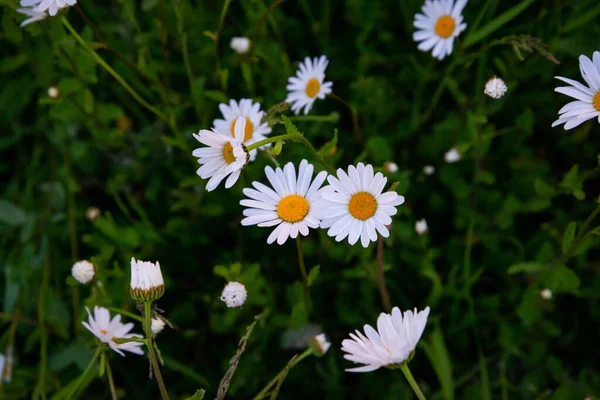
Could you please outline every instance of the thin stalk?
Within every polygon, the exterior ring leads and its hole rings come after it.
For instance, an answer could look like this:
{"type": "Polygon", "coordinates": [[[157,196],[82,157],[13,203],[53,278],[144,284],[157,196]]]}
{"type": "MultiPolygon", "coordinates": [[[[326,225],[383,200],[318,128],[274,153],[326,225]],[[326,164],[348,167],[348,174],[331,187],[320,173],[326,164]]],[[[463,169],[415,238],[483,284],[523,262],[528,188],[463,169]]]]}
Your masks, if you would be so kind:
{"type": "Polygon", "coordinates": [[[382,303],[386,312],[390,312],[392,308],[389,294],[385,280],[384,274],[383,263],[384,265],[383,258],[384,238],[380,236],[378,239],[377,248],[377,254],[376,258],[377,262],[377,272],[376,277],[382,303]]]}
{"type": "Polygon", "coordinates": [[[332,92],[327,95],[327,96],[339,102],[347,108],[350,112],[352,116],[353,130],[353,135],[356,140],[360,140],[361,137],[358,125],[358,114],[355,108],[346,101],[334,93],[332,92]]]}
{"type": "Polygon", "coordinates": [[[255,400],[259,400],[265,398],[269,391],[278,381],[283,373],[287,370],[288,372],[295,366],[300,362],[307,357],[312,354],[312,349],[308,348],[306,351],[296,358],[294,362],[288,368],[287,366],[281,371],[252,399],[255,400]]]}
{"type": "Polygon", "coordinates": [[[144,303],[144,326],[146,337],[146,344],[151,363],[161,394],[163,400],[168,400],[169,398],[161,373],[155,352],[154,347],[153,339],[153,335],[151,329],[151,313],[152,315],[151,306],[152,304],[149,300],[144,303]]]}
{"type": "Polygon", "coordinates": [[[99,345],[93,357],[81,376],[80,377],[71,392],[68,398],[74,398],[74,396],[83,381],[83,379],[89,372],[92,369],[101,353],[102,349],[99,345]]]}
{"type": "Polygon", "coordinates": [[[139,104],[160,118],[171,127],[172,130],[176,132],[177,130],[173,122],[162,112],[142,98],[107,62],[92,49],[88,45],[82,37],[78,34],[65,17],[62,17],[61,20],[63,24],[75,38],[90,54],[96,61],[101,66],[114,78],[118,81],[121,85],[139,104]]]}
{"type": "Polygon", "coordinates": [[[108,379],[110,389],[112,398],[113,400],[117,400],[116,390],[115,387],[112,372],[110,367],[109,358],[107,354],[105,358],[106,371],[108,379]]]}
{"type": "Polygon", "coordinates": [[[296,239],[296,245],[298,257],[298,262],[303,281],[303,299],[304,303],[305,315],[308,316],[309,308],[309,297],[308,278],[305,266],[303,251],[302,249],[300,235],[298,235],[296,239]]]}
{"type": "Polygon", "coordinates": [[[220,62],[219,43],[220,39],[220,35],[223,25],[226,14],[231,0],[225,0],[222,11],[220,17],[218,29],[215,33],[215,51],[216,65],[217,73],[219,74],[221,73],[220,62]]]}
{"type": "Polygon", "coordinates": [[[419,387],[410,370],[407,363],[400,364],[400,368],[416,395],[419,400],[426,400],[426,399],[419,387]]]}

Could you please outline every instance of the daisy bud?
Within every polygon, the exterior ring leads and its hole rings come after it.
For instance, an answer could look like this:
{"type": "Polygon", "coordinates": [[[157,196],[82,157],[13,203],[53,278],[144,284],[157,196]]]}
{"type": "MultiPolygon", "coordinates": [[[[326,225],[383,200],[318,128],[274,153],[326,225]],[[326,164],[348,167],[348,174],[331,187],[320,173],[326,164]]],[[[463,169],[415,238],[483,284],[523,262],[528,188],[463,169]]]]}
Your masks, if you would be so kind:
{"type": "Polygon", "coordinates": [[[247,53],[250,48],[250,44],[251,44],[250,40],[246,37],[233,37],[230,42],[230,46],[235,52],[239,54],[243,54],[247,53]]]}
{"type": "Polygon", "coordinates": [[[60,96],[60,92],[59,89],[54,86],[51,86],[48,90],[48,96],[52,99],[56,99],[60,96]]]}
{"type": "Polygon", "coordinates": [[[72,270],[72,276],[80,283],[84,284],[88,283],[94,278],[95,272],[93,264],[86,260],[77,262],[73,265],[72,270]]]}
{"type": "Polygon", "coordinates": [[[433,175],[435,172],[435,168],[432,166],[428,165],[423,168],[424,175],[433,175]]]}
{"type": "Polygon", "coordinates": [[[247,291],[245,287],[242,283],[236,282],[229,282],[225,287],[220,298],[229,308],[234,308],[241,307],[245,303],[247,296],[247,291]]]}
{"type": "Polygon", "coordinates": [[[158,262],[155,264],[151,262],[141,261],[136,261],[133,257],[131,260],[131,274],[130,293],[133,299],[140,302],[155,301],[159,299],[164,293],[165,288],[160,266],[158,262]]]}
{"type": "Polygon", "coordinates": [[[151,323],[151,330],[154,335],[155,335],[161,332],[164,328],[166,324],[165,323],[162,319],[158,318],[152,318],[151,323]]]}
{"type": "Polygon", "coordinates": [[[398,168],[397,164],[396,164],[392,162],[386,162],[384,165],[384,169],[387,173],[392,174],[398,171],[399,168],[398,168]]]}
{"type": "Polygon", "coordinates": [[[426,233],[428,230],[428,225],[426,220],[425,219],[421,219],[415,222],[415,230],[418,235],[422,235],[426,233]]]}
{"type": "Polygon", "coordinates": [[[311,338],[309,345],[315,355],[319,357],[323,356],[328,350],[331,345],[331,343],[327,341],[326,334],[320,334],[311,338]]]}
{"type": "Polygon", "coordinates": [[[547,300],[551,300],[553,296],[553,295],[552,291],[548,288],[544,288],[546,289],[541,290],[540,295],[542,299],[547,300]]]}
{"type": "Polygon", "coordinates": [[[507,90],[507,86],[503,80],[494,76],[489,80],[487,82],[485,86],[484,94],[492,98],[497,99],[501,98],[505,94],[507,90]]]}
{"type": "Polygon", "coordinates": [[[458,161],[461,159],[461,155],[457,149],[453,148],[451,149],[445,153],[444,158],[447,163],[453,163],[458,161]]]}
{"type": "Polygon", "coordinates": [[[100,210],[96,207],[91,207],[86,210],[86,218],[91,221],[95,220],[100,214],[100,210]]]}

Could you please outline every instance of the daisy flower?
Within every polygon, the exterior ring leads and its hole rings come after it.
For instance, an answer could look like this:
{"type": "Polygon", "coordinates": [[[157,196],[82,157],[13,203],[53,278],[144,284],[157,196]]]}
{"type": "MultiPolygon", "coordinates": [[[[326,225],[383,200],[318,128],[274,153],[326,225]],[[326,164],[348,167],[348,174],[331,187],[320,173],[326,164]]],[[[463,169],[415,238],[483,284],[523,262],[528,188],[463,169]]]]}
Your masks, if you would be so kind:
{"type": "Polygon", "coordinates": [[[507,90],[507,86],[504,81],[500,78],[494,76],[486,82],[484,93],[488,96],[492,98],[497,99],[501,98],[505,94],[507,90]]]}
{"type": "Polygon", "coordinates": [[[410,357],[422,335],[426,324],[430,309],[426,307],[423,311],[417,312],[416,308],[412,311],[408,310],[402,314],[398,307],[394,307],[391,314],[381,313],[377,321],[377,331],[369,325],[364,325],[364,335],[356,329],[356,334],[350,333],[351,339],[345,339],[342,343],[342,351],[346,353],[344,359],[365,365],[345,370],[351,372],[368,372],[376,370],[382,367],[394,366],[403,363],[410,357]]]}
{"type": "Polygon", "coordinates": [[[82,322],[83,326],[96,336],[102,343],[107,343],[112,350],[123,356],[125,355],[122,351],[128,351],[132,353],[142,355],[141,347],[143,343],[135,342],[129,342],[122,344],[117,344],[112,340],[116,338],[128,338],[137,337],[141,338],[142,336],[137,334],[129,333],[135,324],[131,323],[121,324],[121,314],[115,315],[111,321],[109,310],[103,307],[94,306],[94,316],[92,317],[89,308],[85,307],[89,317],[89,322],[82,322]]]}
{"type": "Polygon", "coordinates": [[[203,165],[197,170],[197,174],[203,179],[210,178],[206,186],[206,191],[213,191],[225,177],[228,177],[225,183],[225,187],[229,188],[237,181],[242,170],[248,161],[249,156],[243,143],[244,134],[246,123],[246,118],[240,116],[236,121],[234,130],[235,134],[233,138],[228,134],[223,134],[216,131],[202,130],[193,136],[201,143],[209,147],[198,148],[193,151],[193,156],[199,157],[198,162],[203,165]]]}
{"type": "Polygon", "coordinates": [[[324,82],[325,76],[325,70],[328,64],[327,57],[323,55],[312,60],[307,56],[302,64],[301,62],[295,77],[290,77],[286,87],[289,92],[285,101],[291,104],[291,109],[295,114],[299,114],[301,109],[304,107],[304,114],[308,114],[317,98],[324,99],[326,95],[332,92],[332,82],[324,82]]]}
{"type": "Polygon", "coordinates": [[[314,167],[305,160],[301,160],[297,177],[294,165],[290,162],[285,165],[283,169],[279,168],[275,170],[268,166],[264,170],[273,189],[259,182],[252,183],[255,189],[245,188],[242,192],[251,199],[240,200],[240,205],[248,207],[242,212],[245,217],[240,223],[245,226],[254,225],[261,227],[277,226],[268,237],[267,243],[271,245],[276,239],[278,244],[283,244],[289,237],[296,238],[299,233],[304,236],[308,235],[309,228],[318,228],[320,221],[316,216],[316,203],[321,197],[324,191],[321,187],[327,175],[324,171],[319,173],[311,183],[314,167]]]}
{"type": "Polygon", "coordinates": [[[130,263],[131,269],[130,292],[133,299],[141,302],[158,300],[164,294],[165,288],[164,281],[159,262],[154,263],[145,261],[137,260],[132,257],[130,263]]]}
{"type": "Polygon", "coordinates": [[[22,22],[21,21],[20,27],[23,27],[27,25],[44,19],[48,17],[47,11],[37,11],[32,7],[23,7],[16,9],[16,11],[29,17],[22,22]]]}
{"type": "Polygon", "coordinates": [[[32,7],[32,10],[36,12],[44,12],[48,11],[49,15],[52,16],[56,15],[60,9],[75,5],[77,2],[77,0],[21,0],[20,5],[23,7],[32,7]]]}
{"type": "Polygon", "coordinates": [[[580,63],[580,70],[583,78],[588,86],[583,85],[577,81],[558,76],[556,78],[567,83],[572,86],[557,87],[555,91],[574,98],[578,101],[573,101],[567,104],[559,110],[559,119],[552,124],[553,127],[564,124],[564,129],[567,130],[574,128],[586,121],[597,117],[600,124],[600,52],[595,51],[593,55],[593,63],[586,55],[581,55],[579,59],[580,63]]]}
{"type": "Polygon", "coordinates": [[[84,260],[75,263],[72,267],[72,276],[80,283],[85,284],[90,282],[93,278],[95,274],[95,270],[93,264],[86,260],[84,260]]]}
{"type": "Polygon", "coordinates": [[[232,308],[237,308],[242,306],[245,302],[247,298],[247,289],[242,283],[238,282],[230,282],[224,287],[220,300],[226,303],[227,307],[232,308]]]}
{"type": "MultiPolygon", "coordinates": [[[[266,122],[260,123],[265,113],[259,109],[261,108],[260,103],[253,103],[251,99],[241,99],[240,101],[230,100],[229,105],[221,103],[219,107],[224,119],[214,119],[213,124],[216,131],[223,134],[229,134],[235,138],[235,128],[236,122],[239,117],[245,117],[246,124],[243,130],[243,144],[247,146],[259,141],[266,139],[266,135],[271,134],[271,129],[266,122]]],[[[252,161],[256,158],[257,150],[252,150],[250,153],[250,160],[252,161]]],[[[263,149],[270,145],[260,147],[263,149]]]]}
{"type": "Polygon", "coordinates": [[[330,185],[325,188],[322,199],[319,203],[319,215],[322,220],[320,228],[329,228],[327,234],[339,242],[347,237],[352,246],[360,239],[362,246],[366,248],[370,242],[377,240],[377,231],[384,237],[389,237],[389,232],[386,226],[392,223],[391,216],[397,213],[396,207],[404,203],[405,198],[394,192],[381,193],[388,179],[380,172],[374,174],[373,166],[360,163],[355,167],[350,165],[347,173],[341,169],[337,169],[337,177],[331,176],[327,178],[330,185]]]}
{"type": "Polygon", "coordinates": [[[441,60],[452,53],[454,40],[467,26],[463,21],[462,11],[466,4],[467,0],[447,0],[427,0],[422,8],[423,14],[419,13],[415,14],[414,27],[418,29],[413,35],[413,40],[419,42],[418,49],[422,51],[429,51],[432,49],[432,56],[441,60]]]}

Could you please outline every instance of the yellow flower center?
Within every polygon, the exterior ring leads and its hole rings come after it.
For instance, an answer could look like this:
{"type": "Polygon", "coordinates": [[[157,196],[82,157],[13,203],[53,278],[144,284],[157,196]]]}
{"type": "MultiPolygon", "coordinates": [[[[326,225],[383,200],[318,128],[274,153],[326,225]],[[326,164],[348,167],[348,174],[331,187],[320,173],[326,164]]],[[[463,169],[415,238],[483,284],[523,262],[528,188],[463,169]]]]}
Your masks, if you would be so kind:
{"type": "Polygon", "coordinates": [[[223,148],[223,156],[227,164],[232,164],[236,159],[233,153],[233,146],[228,142],[223,148]]]}
{"type": "Polygon", "coordinates": [[[594,95],[593,100],[593,106],[597,109],[595,110],[600,111],[600,91],[599,91],[594,95]]]}
{"type": "Polygon", "coordinates": [[[315,78],[312,78],[307,82],[305,90],[306,95],[312,98],[316,96],[319,93],[320,89],[320,85],[319,81],[315,78]]]}
{"type": "Polygon", "coordinates": [[[445,15],[440,17],[436,23],[434,28],[436,35],[443,38],[447,38],[451,36],[454,31],[455,27],[455,22],[453,18],[449,15],[445,15]]]}
{"type": "MultiPolygon", "coordinates": [[[[246,123],[244,131],[244,142],[246,142],[253,137],[253,125],[249,118],[245,116],[246,120],[246,123]]],[[[233,120],[231,124],[231,125],[230,129],[232,137],[235,137],[235,128],[236,120],[233,120]]]]}
{"type": "Polygon", "coordinates": [[[303,197],[296,194],[286,196],[280,200],[277,206],[277,213],[280,218],[285,221],[291,223],[297,222],[303,220],[309,211],[309,204],[307,200],[303,197]]]}
{"type": "Polygon", "coordinates": [[[99,331],[104,335],[107,335],[108,332],[105,330],[103,329],[99,331]]]}
{"type": "Polygon", "coordinates": [[[373,195],[367,192],[359,192],[353,195],[350,200],[348,206],[349,213],[355,218],[361,220],[366,220],[372,217],[375,213],[377,209],[377,202],[373,195]]]}

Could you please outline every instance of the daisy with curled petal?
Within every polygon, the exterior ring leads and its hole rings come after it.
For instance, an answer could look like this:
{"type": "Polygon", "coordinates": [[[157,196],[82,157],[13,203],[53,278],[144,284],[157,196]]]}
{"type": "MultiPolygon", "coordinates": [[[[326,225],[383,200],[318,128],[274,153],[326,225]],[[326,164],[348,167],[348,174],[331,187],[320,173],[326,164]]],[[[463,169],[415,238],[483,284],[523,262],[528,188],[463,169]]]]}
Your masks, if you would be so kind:
{"type": "Polygon", "coordinates": [[[29,17],[22,22],[21,21],[20,27],[23,27],[27,25],[44,19],[48,17],[47,11],[35,11],[33,7],[23,7],[16,9],[16,11],[29,17]]]}
{"type": "Polygon", "coordinates": [[[364,325],[364,335],[356,329],[356,334],[350,333],[351,339],[342,340],[342,351],[346,353],[343,358],[356,363],[364,364],[364,366],[349,369],[345,371],[354,372],[369,372],[384,367],[395,366],[408,360],[421,337],[426,324],[430,309],[426,307],[423,311],[417,312],[417,308],[404,312],[404,317],[398,307],[393,307],[391,314],[381,313],[377,321],[377,331],[369,325],[364,325]]]}
{"type": "Polygon", "coordinates": [[[210,178],[206,186],[206,191],[213,191],[225,177],[229,176],[225,183],[225,188],[230,188],[238,179],[241,171],[248,162],[249,156],[243,143],[246,120],[244,117],[239,117],[236,121],[234,129],[235,133],[234,137],[228,134],[223,134],[216,131],[202,130],[193,136],[200,142],[209,147],[198,148],[193,151],[193,156],[199,157],[198,162],[203,165],[197,170],[197,174],[203,179],[210,178]]]}
{"type": "Polygon", "coordinates": [[[56,15],[60,9],[75,5],[77,2],[77,0],[21,0],[20,5],[23,7],[32,7],[34,11],[39,12],[43,12],[48,11],[49,15],[52,16],[56,15]]]}
{"type": "Polygon", "coordinates": [[[304,114],[308,114],[317,98],[324,99],[326,95],[332,92],[332,82],[324,82],[325,76],[325,70],[328,64],[327,56],[323,55],[312,60],[308,57],[301,63],[295,77],[290,77],[286,88],[289,92],[285,101],[291,104],[291,109],[295,114],[299,114],[301,109],[304,107],[304,114]]]}
{"type": "Polygon", "coordinates": [[[559,110],[559,119],[552,124],[553,127],[563,124],[565,130],[572,129],[589,120],[597,117],[600,124],[600,52],[595,51],[593,55],[593,61],[584,55],[579,56],[580,70],[583,78],[588,85],[588,87],[574,80],[558,76],[556,78],[567,83],[572,86],[556,87],[555,91],[577,99],[567,104],[559,110]]]}
{"type": "Polygon", "coordinates": [[[354,245],[360,237],[362,246],[366,248],[370,242],[377,240],[377,231],[384,237],[389,237],[389,232],[386,226],[392,223],[391,216],[397,213],[396,207],[404,203],[405,198],[394,192],[381,193],[388,179],[380,172],[374,174],[373,166],[360,163],[356,167],[350,165],[347,173],[341,168],[337,170],[337,177],[329,175],[327,179],[330,185],[324,188],[322,199],[318,205],[319,216],[322,220],[320,226],[322,228],[329,228],[328,235],[335,238],[338,242],[348,237],[349,244],[354,245]]]}
{"type": "MultiPolygon", "coordinates": [[[[235,125],[237,120],[240,116],[245,117],[246,123],[243,132],[243,144],[247,146],[259,141],[266,139],[266,135],[271,134],[271,129],[266,122],[260,123],[265,113],[259,109],[261,108],[260,103],[253,103],[251,99],[241,99],[240,101],[230,100],[229,105],[221,103],[219,107],[224,119],[214,119],[213,124],[216,131],[225,134],[230,133],[232,137],[235,137],[235,125]]],[[[257,150],[250,150],[250,162],[256,158],[257,150]]],[[[265,145],[260,148],[263,149],[270,145],[265,145]]]]}
{"type": "Polygon", "coordinates": [[[131,323],[121,324],[121,314],[115,315],[111,321],[109,310],[103,307],[94,306],[94,316],[91,315],[89,308],[85,307],[89,317],[89,323],[82,322],[83,326],[96,336],[102,342],[108,344],[110,348],[119,354],[125,356],[124,351],[128,351],[135,354],[142,355],[143,353],[141,347],[143,343],[137,342],[129,342],[121,344],[114,343],[113,339],[118,338],[129,338],[136,337],[143,338],[138,334],[129,333],[135,324],[131,323]]]}
{"type": "Polygon", "coordinates": [[[248,207],[242,212],[245,217],[241,222],[243,226],[254,225],[261,227],[276,226],[267,239],[267,243],[271,244],[276,240],[281,246],[289,237],[295,238],[300,234],[304,236],[308,235],[309,228],[318,229],[320,221],[316,216],[315,204],[321,198],[323,191],[321,187],[327,175],[324,171],[319,173],[312,181],[314,167],[305,160],[301,160],[297,177],[294,164],[290,162],[285,165],[283,169],[279,168],[275,170],[268,166],[264,170],[273,189],[259,182],[252,183],[255,189],[246,188],[242,191],[249,199],[240,200],[240,205],[248,207]]]}
{"type": "Polygon", "coordinates": [[[427,0],[422,8],[423,14],[419,13],[415,14],[414,27],[418,29],[413,34],[413,40],[419,42],[418,49],[422,51],[428,51],[432,50],[432,56],[441,60],[452,53],[454,40],[461,32],[465,30],[467,25],[463,21],[462,12],[467,2],[467,0],[447,0],[427,0]]]}

